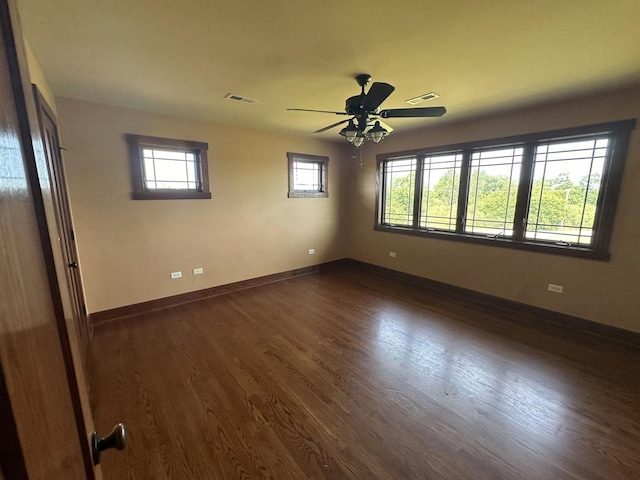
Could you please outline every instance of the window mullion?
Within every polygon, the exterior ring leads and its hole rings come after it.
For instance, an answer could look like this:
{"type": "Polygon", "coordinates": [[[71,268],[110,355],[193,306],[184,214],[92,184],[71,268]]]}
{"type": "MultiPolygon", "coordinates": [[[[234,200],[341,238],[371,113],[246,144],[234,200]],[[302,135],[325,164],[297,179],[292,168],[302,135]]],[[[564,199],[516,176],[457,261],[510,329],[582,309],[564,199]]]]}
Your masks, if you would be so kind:
{"type": "Polygon", "coordinates": [[[377,185],[378,201],[376,205],[378,211],[376,217],[379,224],[385,224],[386,213],[386,209],[387,181],[386,183],[388,165],[388,161],[379,161],[378,166],[379,174],[377,180],[377,185]]]}
{"type": "Polygon", "coordinates": [[[519,181],[513,227],[513,240],[524,240],[526,231],[526,225],[529,209],[529,203],[531,194],[533,177],[533,170],[535,147],[535,143],[528,143],[524,145],[523,152],[522,164],[519,181]]]}
{"type": "Polygon", "coordinates": [[[416,159],[416,176],[414,184],[415,186],[414,193],[413,216],[413,228],[418,230],[420,223],[420,216],[422,193],[423,182],[424,172],[423,173],[424,155],[419,155],[416,159]]]}
{"type": "Polygon", "coordinates": [[[469,150],[462,151],[462,162],[460,176],[459,191],[457,207],[456,233],[460,234],[464,233],[466,218],[467,204],[469,183],[471,151],[469,150]]]}

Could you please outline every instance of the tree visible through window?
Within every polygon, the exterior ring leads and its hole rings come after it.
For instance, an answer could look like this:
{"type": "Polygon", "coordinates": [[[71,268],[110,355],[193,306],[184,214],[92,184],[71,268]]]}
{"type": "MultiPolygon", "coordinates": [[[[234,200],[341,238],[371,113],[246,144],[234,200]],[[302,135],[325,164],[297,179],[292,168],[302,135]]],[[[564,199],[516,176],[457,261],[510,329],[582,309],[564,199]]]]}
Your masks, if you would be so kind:
{"type": "Polygon", "coordinates": [[[387,164],[385,171],[385,185],[387,185],[387,194],[385,198],[385,212],[387,222],[396,225],[413,225],[413,212],[414,190],[416,174],[416,158],[410,159],[399,159],[391,161],[387,164]]]}
{"type": "Polygon", "coordinates": [[[440,238],[463,240],[604,259],[608,257],[608,245],[630,130],[635,126],[635,120],[473,143],[421,151],[411,154],[379,156],[379,177],[381,186],[376,229],[428,235],[446,234],[440,238]]]}
{"type": "Polygon", "coordinates": [[[455,230],[459,189],[459,182],[462,163],[462,154],[445,154],[425,157],[423,161],[422,200],[419,219],[421,228],[438,229],[450,231],[455,230]]]}
{"type": "Polygon", "coordinates": [[[472,153],[470,164],[471,173],[467,203],[468,206],[465,225],[465,231],[469,233],[477,233],[498,236],[511,236],[516,202],[516,196],[522,161],[523,149],[518,147],[505,149],[490,149],[472,153]]]}
{"type": "Polygon", "coordinates": [[[590,245],[592,237],[602,177],[605,171],[605,163],[610,141],[607,137],[569,142],[541,145],[536,148],[531,203],[528,216],[526,238],[556,241],[569,244],[579,244],[590,245]]]}

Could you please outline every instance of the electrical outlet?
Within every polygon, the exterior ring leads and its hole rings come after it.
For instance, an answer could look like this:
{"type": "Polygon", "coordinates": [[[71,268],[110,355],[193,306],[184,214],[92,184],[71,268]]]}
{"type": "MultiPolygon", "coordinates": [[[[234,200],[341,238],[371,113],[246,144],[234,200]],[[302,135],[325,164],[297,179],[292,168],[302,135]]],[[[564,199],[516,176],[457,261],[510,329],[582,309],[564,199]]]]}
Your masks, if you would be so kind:
{"type": "Polygon", "coordinates": [[[390,251],[389,253],[389,257],[396,258],[396,252],[390,251]]]}
{"type": "Polygon", "coordinates": [[[171,275],[171,279],[177,279],[182,278],[182,272],[180,271],[176,271],[178,272],[172,272],[171,275]]]}
{"type": "Polygon", "coordinates": [[[199,275],[203,274],[203,268],[201,267],[199,268],[194,268],[193,271],[193,275],[199,275]]]}
{"type": "Polygon", "coordinates": [[[557,293],[563,293],[563,286],[552,284],[548,284],[548,291],[549,291],[557,293]]]}
{"type": "Polygon", "coordinates": [[[315,249],[309,249],[308,251],[309,255],[311,255],[315,254],[315,249]]]}

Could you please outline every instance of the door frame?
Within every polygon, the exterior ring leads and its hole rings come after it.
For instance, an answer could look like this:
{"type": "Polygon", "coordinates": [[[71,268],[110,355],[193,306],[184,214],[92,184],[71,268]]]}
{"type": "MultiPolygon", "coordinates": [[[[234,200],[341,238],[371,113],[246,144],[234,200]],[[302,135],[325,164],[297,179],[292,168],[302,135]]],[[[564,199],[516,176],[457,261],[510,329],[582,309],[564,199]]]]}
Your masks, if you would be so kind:
{"type": "MultiPolygon", "coordinates": [[[[99,480],[101,476],[99,469],[94,469],[88,435],[84,426],[84,417],[80,389],[87,386],[79,384],[74,371],[71,349],[55,267],[54,254],[46,216],[46,211],[43,193],[50,187],[48,173],[42,170],[47,165],[35,152],[41,147],[39,129],[36,119],[35,103],[26,80],[29,76],[17,6],[17,0],[0,0],[0,25],[13,98],[17,115],[17,129],[21,143],[21,153],[24,160],[26,179],[29,185],[49,287],[49,292],[66,372],[66,382],[72,404],[75,426],[70,426],[69,433],[75,432],[79,436],[81,455],[87,480],[99,480]]],[[[17,480],[28,480],[25,458],[16,427],[19,423],[14,415],[10,398],[4,379],[5,364],[0,375],[0,410],[3,414],[3,420],[0,424],[0,437],[3,446],[0,453],[0,466],[5,477],[17,480]],[[11,453],[15,458],[8,458],[11,453]]],[[[60,432],[61,436],[60,441],[64,442],[64,432],[60,432]]]]}
{"type": "Polygon", "coordinates": [[[89,379],[89,346],[92,334],[92,330],[88,320],[79,256],[75,239],[74,225],[69,198],[56,115],[44,98],[36,84],[31,84],[36,106],[38,123],[40,134],[40,141],[46,160],[48,169],[49,183],[54,211],[49,223],[51,240],[53,249],[59,251],[58,263],[56,267],[58,275],[57,280],[60,285],[61,293],[68,298],[67,309],[65,315],[68,319],[66,328],[74,330],[79,349],[81,365],[85,378],[89,379]],[[52,131],[48,133],[45,121],[49,123],[52,131]],[[51,138],[47,138],[49,133],[51,138]]]}

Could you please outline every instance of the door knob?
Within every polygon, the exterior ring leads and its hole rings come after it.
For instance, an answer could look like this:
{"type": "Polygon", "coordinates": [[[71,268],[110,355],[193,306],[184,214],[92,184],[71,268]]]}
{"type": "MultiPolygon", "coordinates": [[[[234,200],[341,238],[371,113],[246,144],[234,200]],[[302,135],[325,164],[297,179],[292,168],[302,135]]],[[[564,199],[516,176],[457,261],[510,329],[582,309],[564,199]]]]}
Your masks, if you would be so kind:
{"type": "Polygon", "coordinates": [[[73,268],[78,268],[78,266],[77,262],[72,262],[68,264],[68,267],[73,268]]]}
{"type": "Polygon", "coordinates": [[[118,450],[123,450],[126,445],[127,433],[124,424],[118,423],[113,429],[110,434],[102,438],[98,438],[97,433],[93,432],[91,435],[91,439],[92,453],[94,465],[98,465],[100,461],[100,452],[107,449],[114,448],[118,450]]]}

